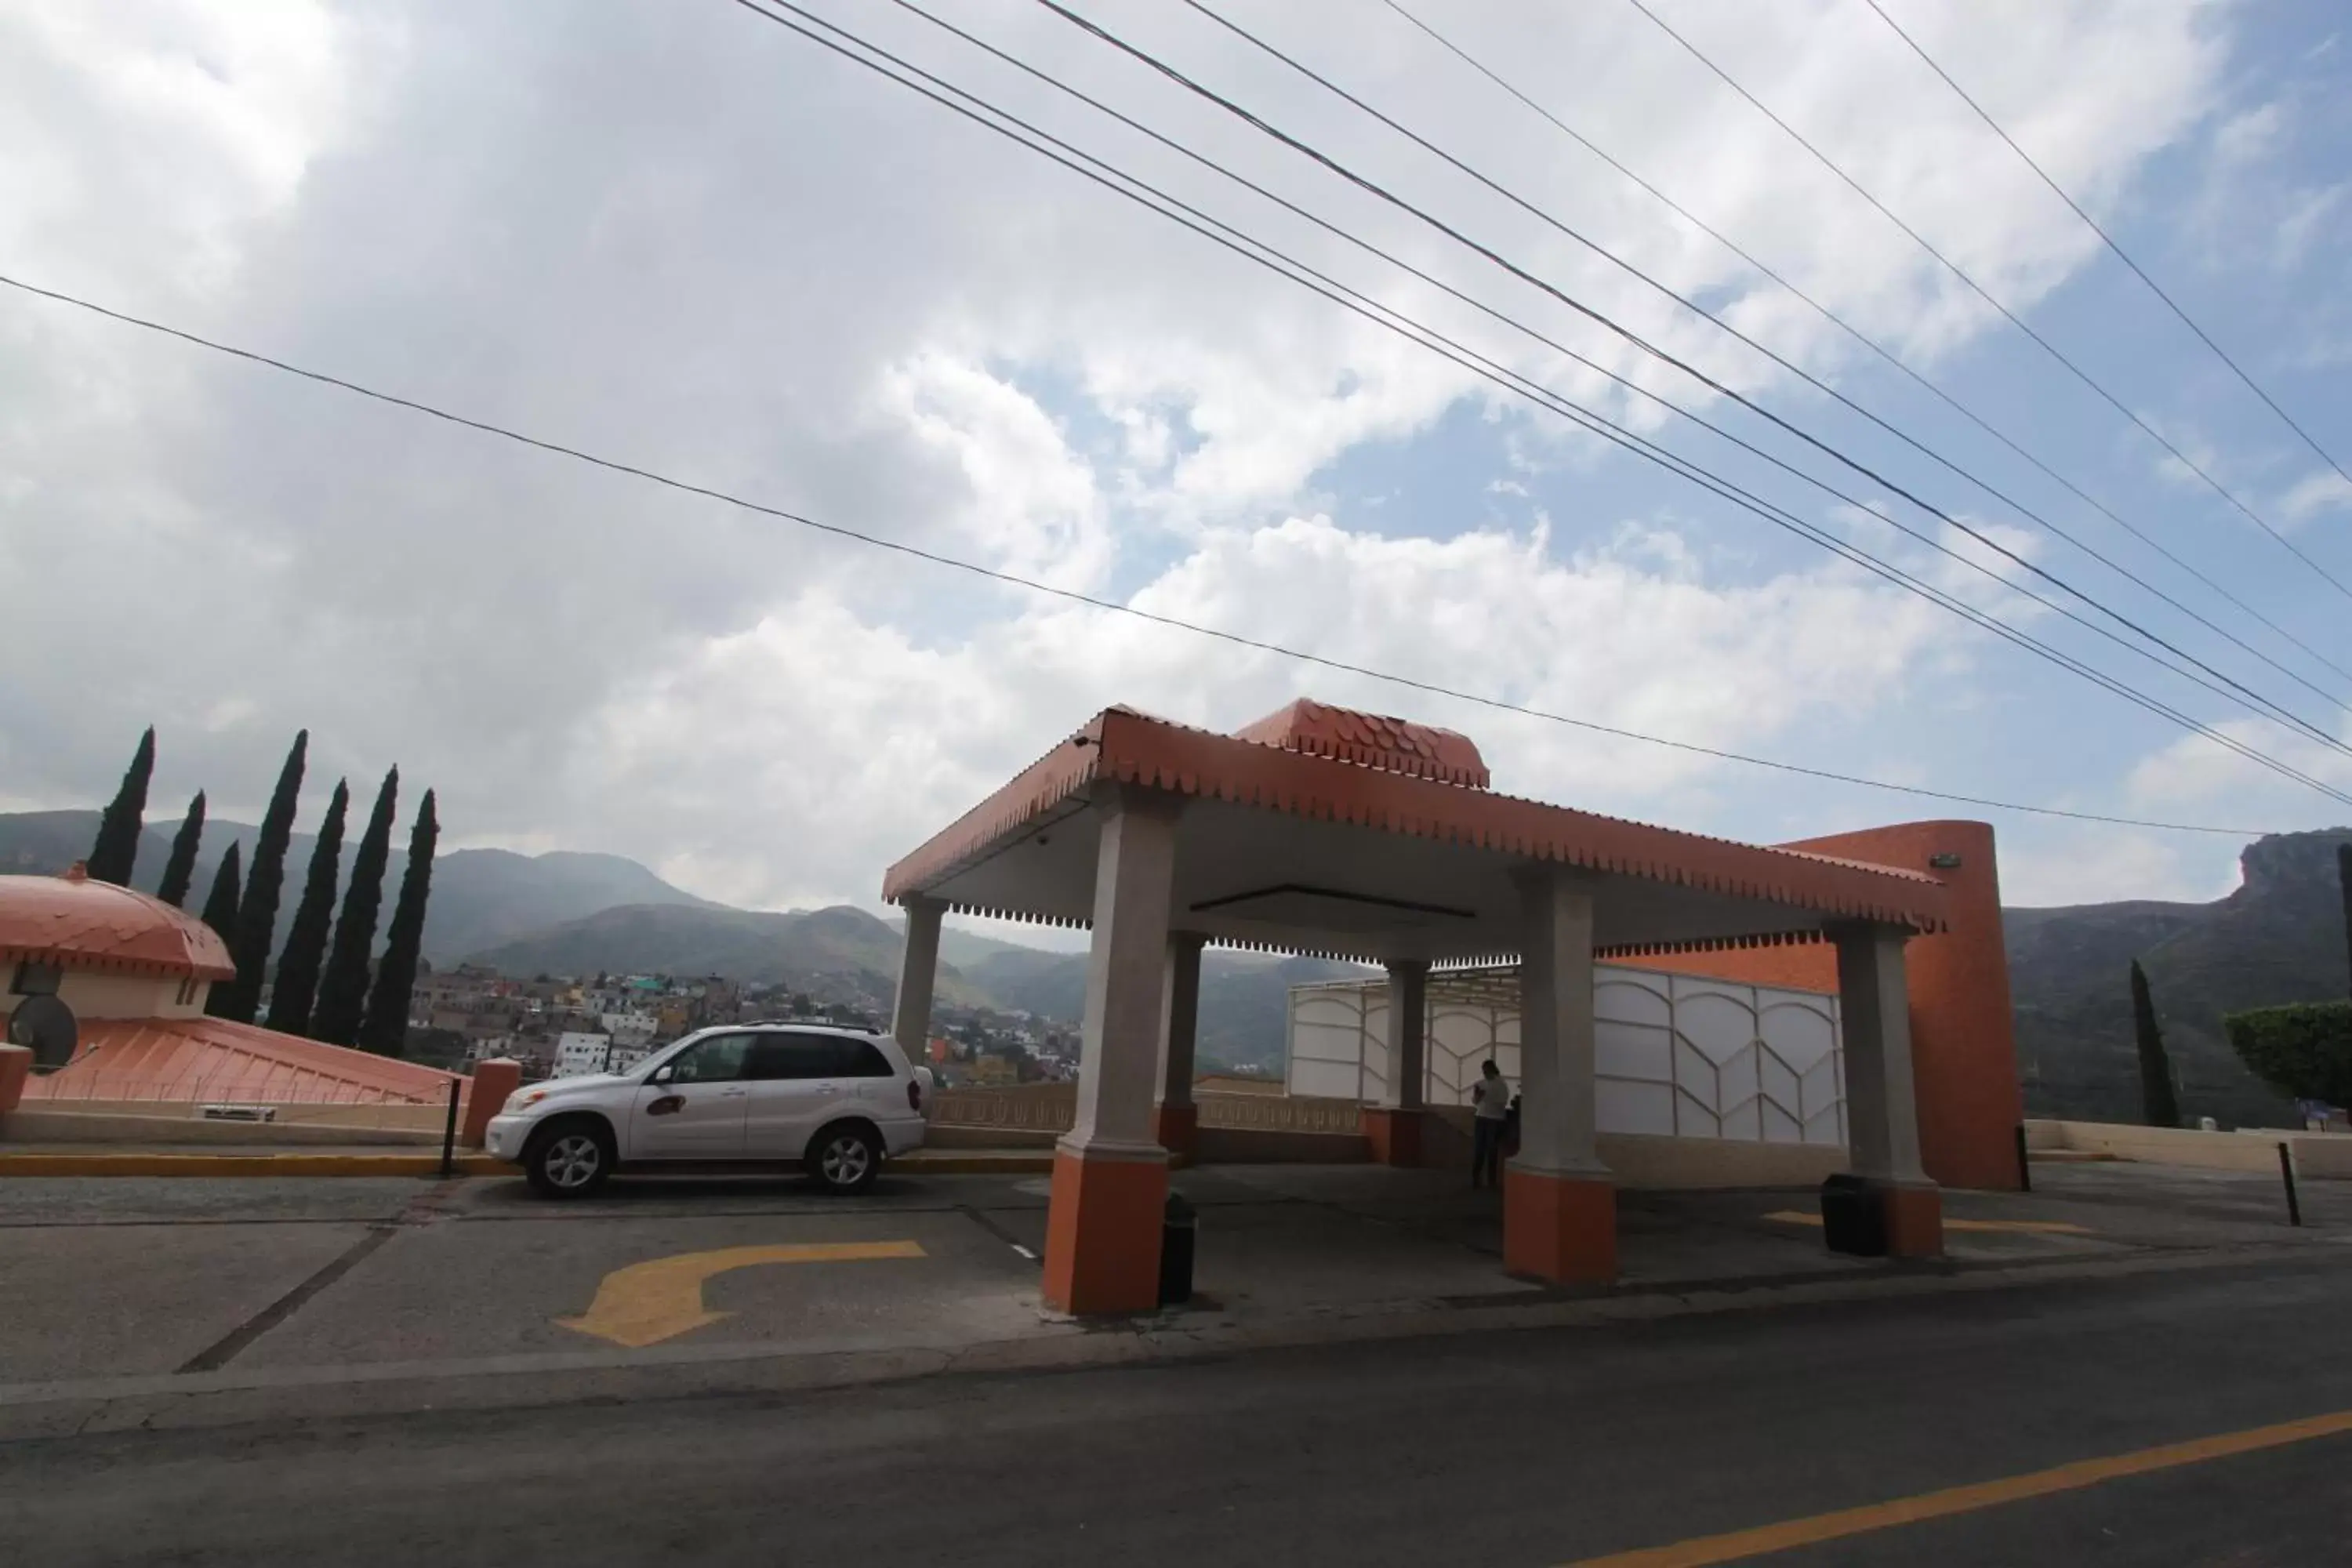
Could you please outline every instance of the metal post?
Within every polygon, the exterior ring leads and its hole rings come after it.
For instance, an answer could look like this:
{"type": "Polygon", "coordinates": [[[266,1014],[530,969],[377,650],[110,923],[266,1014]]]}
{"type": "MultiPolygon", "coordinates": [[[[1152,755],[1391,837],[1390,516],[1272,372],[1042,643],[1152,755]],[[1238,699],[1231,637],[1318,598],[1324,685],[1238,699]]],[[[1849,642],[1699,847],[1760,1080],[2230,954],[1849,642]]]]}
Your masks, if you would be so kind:
{"type": "Polygon", "coordinates": [[[458,1122],[460,1092],[463,1079],[453,1076],[450,1083],[439,1175],[446,1180],[455,1175],[455,1149],[458,1122]]]}
{"type": "Polygon", "coordinates": [[[2031,1173],[2027,1129],[2021,1123],[2015,1128],[2015,1142],[2018,1171],[2021,1192],[2030,1194],[2032,1190],[2031,1173]]]}
{"type": "Polygon", "coordinates": [[[2290,1144],[2282,1140],[2277,1146],[2291,1226],[2300,1226],[2302,1222],[2290,1144]]]}

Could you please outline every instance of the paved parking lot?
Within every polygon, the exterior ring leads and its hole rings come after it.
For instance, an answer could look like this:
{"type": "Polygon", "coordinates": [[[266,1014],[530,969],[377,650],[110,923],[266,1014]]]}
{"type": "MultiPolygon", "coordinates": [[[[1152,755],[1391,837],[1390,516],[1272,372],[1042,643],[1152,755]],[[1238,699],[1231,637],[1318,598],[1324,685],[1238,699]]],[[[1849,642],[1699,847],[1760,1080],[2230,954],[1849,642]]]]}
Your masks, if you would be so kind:
{"type": "MultiPolygon", "coordinates": [[[[12,1178],[0,1184],[0,1385],[200,1371],[460,1363],[677,1346],[824,1351],[957,1346],[1090,1332],[1045,1311],[1037,1292],[1048,1184],[1041,1177],[898,1175],[858,1200],[824,1198],[795,1178],[621,1180],[587,1203],[546,1204],[515,1180],[12,1178]]],[[[1201,1214],[1195,1303],[1179,1320],[1240,1324],[1266,1317],[1545,1300],[1547,1293],[1502,1273],[1496,1201],[1446,1173],[1354,1167],[1210,1167],[1176,1178],[1201,1214]]],[[[2306,1229],[2288,1230],[2276,1184],[2226,1174],[2096,1164],[2047,1169],[2034,1195],[1948,1193],[1951,1259],[1961,1266],[2027,1263],[2253,1243],[2326,1245],[2352,1234],[2352,1203],[2331,1184],[2305,1189],[2306,1229]]],[[[1670,1291],[1885,1273],[1890,1266],[1827,1253],[1806,1193],[1623,1194],[1620,1203],[1624,1290],[1670,1291]]]]}

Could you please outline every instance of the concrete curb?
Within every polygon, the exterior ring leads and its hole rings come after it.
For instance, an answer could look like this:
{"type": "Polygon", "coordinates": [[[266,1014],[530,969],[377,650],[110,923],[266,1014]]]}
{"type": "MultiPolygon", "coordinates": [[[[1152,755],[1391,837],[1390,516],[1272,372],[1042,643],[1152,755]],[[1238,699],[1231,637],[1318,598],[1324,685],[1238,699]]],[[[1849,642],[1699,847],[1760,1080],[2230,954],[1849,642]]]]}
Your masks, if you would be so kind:
{"type": "MultiPolygon", "coordinates": [[[[0,1176],[187,1177],[438,1177],[442,1173],[439,1153],[390,1154],[320,1153],[223,1154],[107,1151],[84,1153],[0,1152],[0,1176]]],[[[518,1174],[515,1167],[483,1154],[469,1152],[457,1154],[453,1166],[459,1175],[518,1174]]]]}
{"type": "MultiPolygon", "coordinates": [[[[0,1176],[154,1177],[438,1177],[442,1173],[439,1153],[205,1153],[105,1150],[84,1152],[0,1152],[0,1176]]],[[[891,1161],[891,1168],[911,1174],[1049,1174],[1053,1167],[1052,1152],[937,1151],[922,1150],[891,1161]]],[[[471,1151],[456,1156],[455,1173],[468,1176],[520,1176],[516,1165],[471,1151]]]]}
{"type": "Polygon", "coordinates": [[[0,1385],[0,1443],[136,1430],[207,1428],[248,1423],[790,1393],[883,1384],[940,1375],[992,1375],[1156,1365],[1286,1349],[1513,1331],[1586,1329],[1801,1307],[2014,1290],[2160,1273],[2338,1262],[2329,1249],[2265,1245],[1966,1269],[1929,1269],[1773,1284],[1735,1281],[1638,1293],[1474,1305],[1421,1299],[1242,1320],[1212,1312],[1164,1312],[1107,1324],[1082,1324],[1039,1310],[1039,1333],[977,1342],[856,1334],[782,1350],[762,1344],[671,1345],[635,1351],[577,1351],[430,1361],[238,1369],[0,1385]]]}

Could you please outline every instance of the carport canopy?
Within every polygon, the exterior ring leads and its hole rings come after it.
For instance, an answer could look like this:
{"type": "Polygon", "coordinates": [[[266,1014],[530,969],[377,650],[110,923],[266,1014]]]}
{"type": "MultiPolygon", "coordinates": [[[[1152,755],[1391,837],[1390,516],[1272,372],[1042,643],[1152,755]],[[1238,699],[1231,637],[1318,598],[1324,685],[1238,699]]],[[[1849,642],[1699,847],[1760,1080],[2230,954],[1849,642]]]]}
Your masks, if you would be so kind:
{"type": "Polygon", "coordinates": [[[1592,965],[1597,958],[1791,942],[1835,942],[1844,1003],[1849,1117],[1856,1171],[1888,1190],[1904,1251],[1933,1250],[1941,1232],[1917,1158],[1902,960],[1903,941],[1947,923],[1947,889],[1935,878],[1910,870],[1709,837],[1495,793],[1476,746],[1454,731],[1302,700],[1230,735],[1112,707],[888,870],[883,894],[909,916],[895,1031],[911,1052],[928,1037],[940,915],[948,910],[1092,929],[1076,1122],[1058,1149],[1046,1263],[1047,1300],[1070,1311],[1139,1310],[1152,1305],[1168,1152],[1190,1146],[1192,1024],[1201,947],[1211,942],[1384,964],[1395,990],[1395,1104],[1367,1114],[1377,1144],[1411,1145],[1419,1092],[1421,991],[1432,964],[1519,962],[1523,1065],[1522,1147],[1506,1177],[1506,1267],[1555,1280],[1614,1275],[1614,1193],[1593,1151],[1592,965]]]}

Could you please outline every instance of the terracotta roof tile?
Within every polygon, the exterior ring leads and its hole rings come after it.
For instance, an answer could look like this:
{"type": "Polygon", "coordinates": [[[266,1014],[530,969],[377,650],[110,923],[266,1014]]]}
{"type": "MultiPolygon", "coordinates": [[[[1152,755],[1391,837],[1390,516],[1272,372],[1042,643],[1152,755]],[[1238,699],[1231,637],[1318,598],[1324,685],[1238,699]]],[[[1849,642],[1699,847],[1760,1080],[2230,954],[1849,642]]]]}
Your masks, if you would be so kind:
{"type": "Polygon", "coordinates": [[[0,962],[35,961],[75,968],[93,968],[217,980],[232,978],[236,970],[226,943],[197,918],[143,893],[69,873],[62,877],[0,876],[0,962]]]}
{"type": "Polygon", "coordinates": [[[80,1023],[75,1058],[53,1073],[30,1079],[24,1089],[26,1100],[145,1100],[175,1102],[445,1104],[454,1075],[435,1068],[218,1018],[86,1019],[80,1023]]]}
{"type": "Polygon", "coordinates": [[[892,902],[924,892],[1099,782],[1136,784],[1729,894],[1936,931],[1947,924],[1947,893],[1941,880],[1916,871],[1722,839],[1502,795],[1157,720],[1112,707],[887,871],[882,896],[892,902]]]}

